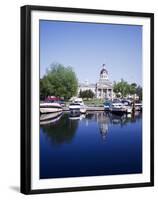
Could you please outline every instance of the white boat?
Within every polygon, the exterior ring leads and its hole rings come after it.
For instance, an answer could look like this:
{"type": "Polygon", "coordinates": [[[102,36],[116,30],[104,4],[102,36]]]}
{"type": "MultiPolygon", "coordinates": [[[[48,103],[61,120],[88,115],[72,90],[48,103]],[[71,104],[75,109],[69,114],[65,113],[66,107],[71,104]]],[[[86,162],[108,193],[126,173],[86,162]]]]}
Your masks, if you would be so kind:
{"type": "Polygon", "coordinates": [[[135,111],[141,111],[142,109],[142,103],[135,103],[135,111]]]}
{"type": "Polygon", "coordinates": [[[72,102],[69,106],[69,110],[72,111],[81,111],[79,112],[83,114],[86,113],[87,110],[85,105],[84,104],[83,100],[81,99],[83,98],[76,98],[73,103],[72,102]]]}
{"type": "Polygon", "coordinates": [[[58,103],[44,102],[45,103],[40,103],[40,113],[52,113],[61,112],[63,110],[61,105],[58,103]]]}
{"type": "Polygon", "coordinates": [[[130,113],[128,114],[132,113],[132,107],[130,106],[125,106],[126,108],[126,113],[130,113]]]}
{"type": "Polygon", "coordinates": [[[75,111],[80,111],[80,104],[76,103],[72,103],[69,105],[69,109],[70,111],[77,110],[75,111]]]}
{"type": "Polygon", "coordinates": [[[57,122],[61,117],[62,116],[62,112],[56,112],[56,113],[42,114],[40,116],[40,123],[41,125],[53,123],[57,122]]]}
{"type": "Polygon", "coordinates": [[[127,112],[127,108],[121,103],[112,103],[110,107],[110,111],[113,113],[118,114],[123,114],[127,112]]]}
{"type": "Polygon", "coordinates": [[[73,103],[80,104],[80,106],[84,106],[84,103],[82,98],[77,98],[73,101],[75,102],[73,103]]]}
{"type": "Polygon", "coordinates": [[[132,113],[132,106],[131,101],[127,100],[122,100],[121,102],[126,109],[126,113],[129,114],[127,113],[132,113]]]}
{"type": "Polygon", "coordinates": [[[81,114],[85,114],[87,110],[86,106],[84,105],[82,106],[80,106],[80,112],[81,114]]]}
{"type": "Polygon", "coordinates": [[[111,105],[110,107],[110,111],[117,114],[122,114],[127,113],[125,114],[132,113],[132,109],[131,102],[127,100],[125,100],[115,99],[111,105]]]}
{"type": "Polygon", "coordinates": [[[86,107],[86,105],[84,103],[82,98],[76,98],[74,101],[74,103],[76,103],[80,105],[80,112],[81,114],[85,114],[87,110],[86,107]]]}

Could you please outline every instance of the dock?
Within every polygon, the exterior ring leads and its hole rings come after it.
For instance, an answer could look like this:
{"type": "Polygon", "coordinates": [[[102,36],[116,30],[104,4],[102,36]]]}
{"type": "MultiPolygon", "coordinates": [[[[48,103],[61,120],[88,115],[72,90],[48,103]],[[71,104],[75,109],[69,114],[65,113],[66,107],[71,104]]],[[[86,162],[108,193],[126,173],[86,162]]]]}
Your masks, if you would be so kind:
{"type": "MultiPolygon", "coordinates": [[[[93,106],[88,106],[86,107],[87,111],[104,111],[104,107],[99,106],[101,107],[93,106]]],[[[69,108],[67,107],[63,107],[63,111],[69,111],[69,108]]]]}

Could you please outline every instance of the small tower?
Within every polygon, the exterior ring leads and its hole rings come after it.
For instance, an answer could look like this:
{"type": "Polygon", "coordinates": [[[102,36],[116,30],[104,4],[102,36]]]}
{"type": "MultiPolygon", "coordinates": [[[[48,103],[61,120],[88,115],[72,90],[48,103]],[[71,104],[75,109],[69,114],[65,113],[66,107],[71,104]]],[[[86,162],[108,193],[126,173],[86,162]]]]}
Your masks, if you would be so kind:
{"type": "Polygon", "coordinates": [[[107,81],[108,79],[108,72],[105,68],[105,63],[104,65],[103,63],[102,68],[100,72],[100,81],[102,82],[103,81],[107,81]]]}

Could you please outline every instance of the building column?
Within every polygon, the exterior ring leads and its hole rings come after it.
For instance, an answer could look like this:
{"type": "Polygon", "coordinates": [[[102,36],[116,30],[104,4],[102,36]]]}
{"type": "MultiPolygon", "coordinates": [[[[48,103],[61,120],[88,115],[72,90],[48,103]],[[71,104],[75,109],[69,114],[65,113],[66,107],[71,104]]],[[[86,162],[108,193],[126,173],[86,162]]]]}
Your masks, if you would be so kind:
{"type": "Polygon", "coordinates": [[[113,101],[113,89],[111,89],[111,98],[113,101]]]}
{"type": "Polygon", "coordinates": [[[97,98],[99,98],[99,89],[97,87],[97,98]]]}
{"type": "Polygon", "coordinates": [[[101,98],[103,98],[103,89],[101,89],[101,98]]]}
{"type": "Polygon", "coordinates": [[[106,87],[105,92],[106,90],[105,95],[106,99],[108,96],[108,89],[106,87]]]}
{"type": "Polygon", "coordinates": [[[111,89],[109,89],[109,100],[111,97],[111,89]]]}

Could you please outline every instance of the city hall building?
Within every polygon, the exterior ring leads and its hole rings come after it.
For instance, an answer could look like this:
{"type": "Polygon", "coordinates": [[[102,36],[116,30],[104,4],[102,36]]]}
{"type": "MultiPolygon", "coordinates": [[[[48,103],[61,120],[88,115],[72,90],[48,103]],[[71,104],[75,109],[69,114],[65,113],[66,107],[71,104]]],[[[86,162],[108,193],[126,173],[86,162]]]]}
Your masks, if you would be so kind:
{"type": "Polygon", "coordinates": [[[113,87],[112,82],[109,81],[108,71],[105,68],[105,64],[103,64],[103,66],[101,70],[99,75],[99,79],[97,83],[95,83],[89,84],[87,80],[85,83],[80,83],[78,89],[78,95],[80,91],[91,90],[92,90],[95,95],[96,98],[101,99],[112,99],[113,97],[113,87]]]}

